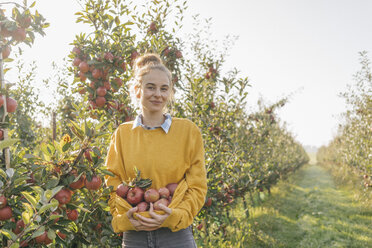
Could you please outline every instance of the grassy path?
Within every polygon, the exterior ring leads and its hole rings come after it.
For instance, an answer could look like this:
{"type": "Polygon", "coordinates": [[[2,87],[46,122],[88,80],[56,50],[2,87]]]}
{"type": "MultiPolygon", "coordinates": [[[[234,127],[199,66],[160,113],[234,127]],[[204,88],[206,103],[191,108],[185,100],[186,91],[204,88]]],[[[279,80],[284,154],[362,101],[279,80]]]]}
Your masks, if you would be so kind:
{"type": "Polygon", "coordinates": [[[354,247],[363,248],[372,247],[372,206],[367,207],[353,201],[352,192],[337,188],[334,183],[332,178],[328,172],[321,167],[316,165],[308,165],[303,168],[288,182],[280,183],[273,191],[272,196],[263,203],[262,207],[256,208],[253,212],[254,229],[256,239],[251,247],[291,247],[295,248],[304,247],[314,248],[319,247],[354,247]]]}

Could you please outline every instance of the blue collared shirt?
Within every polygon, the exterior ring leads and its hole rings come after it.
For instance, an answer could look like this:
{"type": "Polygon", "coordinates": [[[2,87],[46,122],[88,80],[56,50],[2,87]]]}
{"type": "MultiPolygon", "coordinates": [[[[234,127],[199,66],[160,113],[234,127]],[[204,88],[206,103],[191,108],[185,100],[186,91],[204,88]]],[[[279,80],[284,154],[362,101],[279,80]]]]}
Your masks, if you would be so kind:
{"type": "Polygon", "coordinates": [[[170,114],[168,113],[165,114],[165,120],[161,126],[155,127],[149,127],[143,124],[142,122],[142,118],[143,116],[141,112],[135,119],[133,123],[133,125],[132,129],[133,129],[139,126],[143,127],[144,129],[151,130],[158,128],[162,128],[165,132],[166,133],[168,133],[172,123],[172,118],[170,114]]]}

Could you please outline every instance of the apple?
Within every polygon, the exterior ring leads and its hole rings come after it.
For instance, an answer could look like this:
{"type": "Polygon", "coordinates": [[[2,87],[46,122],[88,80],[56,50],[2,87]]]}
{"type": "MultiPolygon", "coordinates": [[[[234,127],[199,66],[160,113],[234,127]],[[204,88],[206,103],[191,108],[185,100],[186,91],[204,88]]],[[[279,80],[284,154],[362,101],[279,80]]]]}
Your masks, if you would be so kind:
{"type": "Polygon", "coordinates": [[[160,197],[159,192],[155,189],[148,189],[144,194],[144,198],[146,202],[150,203],[151,202],[156,202],[159,198],[160,197]]]}
{"type": "Polygon", "coordinates": [[[7,200],[5,196],[1,195],[0,198],[0,209],[4,208],[7,204],[7,200]]]}
{"type": "Polygon", "coordinates": [[[69,203],[71,199],[72,193],[69,189],[65,188],[62,189],[53,197],[58,200],[59,204],[61,205],[69,203]]]}
{"type": "Polygon", "coordinates": [[[100,87],[96,90],[97,94],[97,95],[102,97],[106,95],[107,91],[107,89],[103,86],[100,87]]]}
{"type": "Polygon", "coordinates": [[[170,52],[170,51],[169,47],[166,47],[163,51],[164,56],[168,56],[170,52]]]}
{"type": "Polygon", "coordinates": [[[5,59],[9,57],[11,50],[9,46],[6,46],[2,48],[2,58],[5,59]]]}
{"type": "Polygon", "coordinates": [[[78,66],[79,66],[81,62],[82,62],[80,58],[76,57],[75,59],[74,57],[73,64],[73,65],[77,67],[78,66]]]}
{"type": "Polygon", "coordinates": [[[45,239],[46,241],[47,236],[47,232],[45,231],[44,233],[40,235],[35,238],[36,243],[40,244],[44,244],[45,239]]]}
{"type": "Polygon", "coordinates": [[[68,219],[74,221],[78,219],[78,214],[79,216],[77,209],[72,209],[74,210],[67,210],[67,215],[68,219]]]}
{"type": "Polygon", "coordinates": [[[16,224],[16,228],[12,231],[16,234],[22,233],[20,232],[24,229],[25,225],[24,221],[21,219],[22,220],[18,220],[16,224]]]}
{"type": "Polygon", "coordinates": [[[197,228],[199,231],[203,228],[203,224],[201,222],[197,227],[197,228]]]}
{"type": "Polygon", "coordinates": [[[16,41],[21,42],[25,40],[26,38],[26,32],[24,28],[20,27],[17,28],[17,29],[13,31],[12,36],[16,41]]]}
{"type": "Polygon", "coordinates": [[[110,90],[111,89],[111,85],[110,82],[106,81],[103,82],[104,87],[106,90],[110,90]]]}
{"type": "Polygon", "coordinates": [[[177,183],[171,183],[167,185],[166,188],[168,188],[169,192],[170,190],[170,194],[172,197],[178,185],[177,183]]]}
{"type": "Polygon", "coordinates": [[[108,61],[112,62],[114,58],[113,54],[110,52],[106,52],[104,55],[104,59],[108,61]]]}
{"type": "Polygon", "coordinates": [[[17,101],[10,97],[8,97],[7,99],[6,97],[7,111],[8,113],[12,113],[16,111],[17,105],[17,101]]]}
{"type": "Polygon", "coordinates": [[[22,16],[21,18],[17,18],[18,23],[19,22],[21,27],[23,28],[27,28],[31,25],[31,21],[32,21],[30,16],[22,16]]]}
{"type": "Polygon", "coordinates": [[[69,188],[70,187],[73,189],[80,189],[84,186],[85,176],[86,175],[81,175],[79,179],[75,182],[71,182],[73,183],[69,184],[69,188]]]}
{"type": "Polygon", "coordinates": [[[7,206],[5,207],[0,209],[0,221],[2,221],[10,219],[12,216],[13,215],[12,210],[10,207],[11,206],[7,206]]]}
{"type": "Polygon", "coordinates": [[[94,69],[92,72],[92,74],[93,78],[98,79],[100,79],[103,75],[102,71],[99,69],[94,69]]]}
{"type": "Polygon", "coordinates": [[[161,198],[161,199],[155,202],[153,208],[154,206],[154,210],[162,210],[159,205],[160,204],[164,204],[162,205],[167,206],[169,205],[169,201],[167,199],[163,198],[161,198]]]}
{"type": "Polygon", "coordinates": [[[149,31],[153,33],[157,32],[158,31],[157,27],[156,22],[152,22],[149,27],[149,31]]]}
{"type": "Polygon", "coordinates": [[[136,205],[142,201],[143,201],[144,197],[144,192],[141,188],[137,187],[135,187],[130,189],[127,195],[127,200],[130,204],[135,205],[136,205]]]}
{"type": "Polygon", "coordinates": [[[88,66],[87,62],[83,61],[79,64],[79,68],[82,73],[85,73],[89,71],[89,64],[88,66]]]}
{"type": "Polygon", "coordinates": [[[0,95],[0,107],[3,106],[5,99],[3,95],[0,95]]]}
{"type": "Polygon", "coordinates": [[[87,148],[84,153],[85,158],[90,162],[94,161],[92,159],[92,158],[91,154],[92,150],[91,148],[87,148]]]}
{"type": "Polygon", "coordinates": [[[100,96],[99,95],[96,99],[95,104],[96,102],[97,107],[103,107],[105,105],[106,101],[106,99],[104,97],[100,96]]]}
{"type": "Polygon", "coordinates": [[[137,212],[144,212],[148,210],[149,208],[149,204],[146,202],[141,202],[136,206],[138,207],[137,212]]]}
{"type": "Polygon", "coordinates": [[[85,185],[87,189],[92,190],[97,190],[101,187],[102,181],[100,177],[96,175],[93,175],[93,176],[90,182],[87,177],[85,180],[85,185]]]}
{"type": "Polygon", "coordinates": [[[78,73],[81,82],[85,82],[87,78],[85,74],[85,72],[84,74],[81,70],[79,73],[79,75],[78,73]]]}
{"type": "Polygon", "coordinates": [[[122,86],[123,82],[120,78],[119,79],[118,77],[114,79],[114,83],[118,86],[116,87],[119,88],[122,86]]]}
{"type": "Polygon", "coordinates": [[[59,231],[57,231],[57,235],[62,239],[64,240],[65,239],[67,235],[59,231]]]}
{"type": "Polygon", "coordinates": [[[369,176],[366,174],[362,177],[365,179],[368,179],[369,176]]]}
{"type": "MultiPolygon", "coordinates": [[[[2,129],[0,129],[0,140],[3,140],[4,136],[4,130],[2,129]]],[[[1,202],[0,204],[1,206],[1,202]]]]}
{"type": "Polygon", "coordinates": [[[162,198],[168,198],[170,196],[170,192],[168,188],[164,187],[160,188],[158,191],[161,199],[162,198]]]}
{"type": "Polygon", "coordinates": [[[124,198],[127,196],[129,190],[129,186],[124,184],[120,184],[117,188],[116,190],[116,194],[121,197],[124,198]]]}
{"type": "Polygon", "coordinates": [[[28,242],[29,241],[24,240],[20,242],[20,246],[18,247],[27,247],[29,245],[28,242]]]}
{"type": "Polygon", "coordinates": [[[207,207],[210,207],[212,203],[212,199],[211,198],[207,198],[204,205],[207,207]]]}
{"type": "Polygon", "coordinates": [[[178,50],[175,52],[176,59],[177,58],[182,58],[182,52],[178,50]]]}
{"type": "Polygon", "coordinates": [[[74,47],[72,51],[74,53],[78,55],[82,54],[81,53],[81,52],[80,48],[76,47],[74,47]]]}

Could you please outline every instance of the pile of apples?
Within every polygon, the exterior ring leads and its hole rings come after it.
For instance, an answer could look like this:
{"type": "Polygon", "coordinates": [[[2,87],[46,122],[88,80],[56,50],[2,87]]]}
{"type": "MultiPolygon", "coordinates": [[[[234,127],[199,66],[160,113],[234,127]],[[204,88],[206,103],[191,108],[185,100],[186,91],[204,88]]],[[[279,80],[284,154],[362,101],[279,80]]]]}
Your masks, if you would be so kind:
{"type": "Polygon", "coordinates": [[[164,206],[168,206],[172,200],[173,195],[178,185],[177,183],[171,183],[164,187],[157,189],[152,188],[145,190],[137,186],[131,187],[123,183],[117,187],[116,194],[121,197],[134,207],[136,206],[138,207],[137,212],[143,212],[148,211],[151,203],[153,203],[154,210],[163,210],[159,206],[159,204],[163,204],[164,206]]]}

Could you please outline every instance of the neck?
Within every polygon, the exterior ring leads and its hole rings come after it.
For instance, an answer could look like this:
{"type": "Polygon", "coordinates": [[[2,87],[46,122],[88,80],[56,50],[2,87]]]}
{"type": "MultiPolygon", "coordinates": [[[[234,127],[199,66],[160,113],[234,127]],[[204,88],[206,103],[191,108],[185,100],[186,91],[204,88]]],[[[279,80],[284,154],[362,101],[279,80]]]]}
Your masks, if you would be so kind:
{"type": "Polygon", "coordinates": [[[160,125],[164,123],[165,117],[162,112],[152,113],[148,113],[145,111],[143,111],[142,114],[142,123],[147,126],[149,127],[153,127],[162,126],[160,125]]]}

